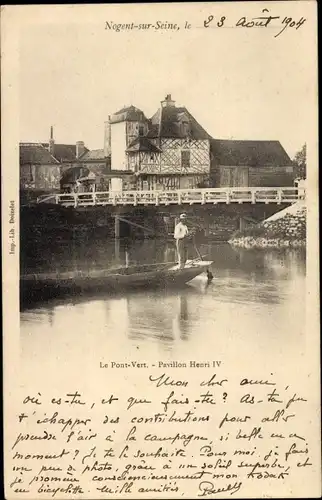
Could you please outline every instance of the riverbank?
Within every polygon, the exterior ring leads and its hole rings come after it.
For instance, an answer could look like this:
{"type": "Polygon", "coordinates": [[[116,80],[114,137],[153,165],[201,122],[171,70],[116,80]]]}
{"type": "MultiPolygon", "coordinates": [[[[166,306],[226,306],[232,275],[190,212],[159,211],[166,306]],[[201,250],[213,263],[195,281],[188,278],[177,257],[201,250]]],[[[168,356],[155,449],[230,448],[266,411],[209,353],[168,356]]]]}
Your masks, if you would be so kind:
{"type": "Polygon", "coordinates": [[[273,215],[261,223],[247,228],[241,231],[237,231],[229,240],[230,244],[237,247],[248,248],[285,248],[289,247],[294,248],[305,248],[306,244],[306,205],[304,201],[300,201],[273,215]]]}

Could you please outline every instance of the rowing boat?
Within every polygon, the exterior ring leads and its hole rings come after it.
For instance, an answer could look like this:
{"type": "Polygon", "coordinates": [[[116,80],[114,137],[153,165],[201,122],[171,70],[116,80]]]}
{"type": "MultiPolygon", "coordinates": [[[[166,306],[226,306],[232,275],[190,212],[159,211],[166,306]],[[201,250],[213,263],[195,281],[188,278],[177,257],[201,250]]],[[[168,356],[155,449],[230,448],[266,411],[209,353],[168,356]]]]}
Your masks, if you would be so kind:
{"type": "Polygon", "coordinates": [[[193,260],[195,261],[188,261],[183,269],[179,269],[178,265],[171,263],[140,265],[103,270],[92,270],[89,272],[75,271],[71,272],[26,274],[21,276],[20,281],[21,299],[22,303],[27,303],[65,295],[76,295],[90,292],[115,291],[142,288],[165,288],[182,285],[187,283],[203,272],[211,265],[212,261],[193,260]]]}

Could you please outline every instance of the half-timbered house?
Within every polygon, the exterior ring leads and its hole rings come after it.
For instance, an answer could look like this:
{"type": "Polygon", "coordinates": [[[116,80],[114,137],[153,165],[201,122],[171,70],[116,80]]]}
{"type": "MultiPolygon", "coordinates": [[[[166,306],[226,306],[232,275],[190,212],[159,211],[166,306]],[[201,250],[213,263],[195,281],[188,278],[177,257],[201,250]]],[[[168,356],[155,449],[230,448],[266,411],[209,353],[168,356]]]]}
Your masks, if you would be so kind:
{"type": "Polygon", "coordinates": [[[149,121],[142,111],[132,106],[123,109],[111,116],[109,120],[109,138],[111,149],[111,158],[112,170],[130,170],[135,173],[137,180],[136,189],[178,189],[193,188],[203,183],[210,173],[210,136],[193,117],[185,107],[177,107],[169,94],[149,121]]]}

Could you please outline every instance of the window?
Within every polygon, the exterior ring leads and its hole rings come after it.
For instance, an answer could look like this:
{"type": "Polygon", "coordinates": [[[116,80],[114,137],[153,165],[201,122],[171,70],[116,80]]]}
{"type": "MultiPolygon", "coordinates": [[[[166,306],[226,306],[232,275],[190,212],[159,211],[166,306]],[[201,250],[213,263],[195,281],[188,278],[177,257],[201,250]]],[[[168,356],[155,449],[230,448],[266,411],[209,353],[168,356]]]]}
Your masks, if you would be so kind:
{"type": "Polygon", "coordinates": [[[181,164],[182,168],[187,169],[190,167],[190,150],[182,150],[181,153],[181,164]]]}
{"type": "Polygon", "coordinates": [[[29,179],[28,180],[29,182],[33,182],[34,181],[33,174],[33,169],[31,164],[30,167],[28,174],[30,175],[28,175],[29,179]]]}
{"type": "Polygon", "coordinates": [[[143,136],[144,134],[144,125],[139,125],[139,136],[143,136]]]}

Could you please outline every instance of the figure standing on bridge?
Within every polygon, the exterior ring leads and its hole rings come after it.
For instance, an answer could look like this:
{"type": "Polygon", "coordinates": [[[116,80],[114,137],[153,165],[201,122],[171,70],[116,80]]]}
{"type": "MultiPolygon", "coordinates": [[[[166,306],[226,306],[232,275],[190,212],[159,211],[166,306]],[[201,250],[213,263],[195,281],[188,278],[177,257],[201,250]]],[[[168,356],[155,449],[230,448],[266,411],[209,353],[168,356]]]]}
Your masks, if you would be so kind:
{"type": "Polygon", "coordinates": [[[185,224],[186,218],[186,214],[181,214],[179,223],[175,225],[174,237],[176,241],[176,245],[178,258],[179,269],[183,269],[185,265],[187,258],[187,253],[188,251],[187,246],[188,234],[189,234],[187,225],[185,224]]]}

